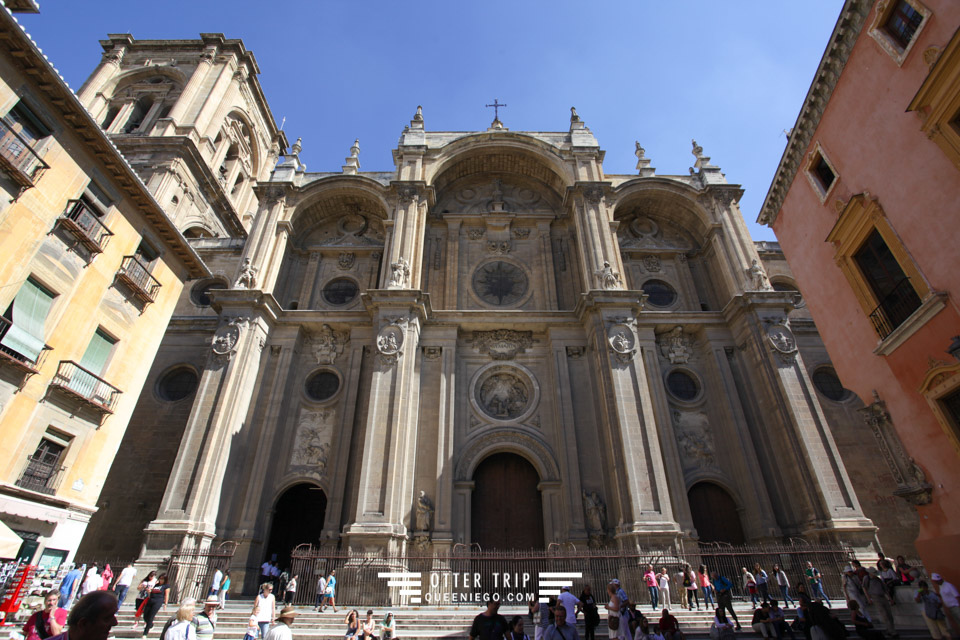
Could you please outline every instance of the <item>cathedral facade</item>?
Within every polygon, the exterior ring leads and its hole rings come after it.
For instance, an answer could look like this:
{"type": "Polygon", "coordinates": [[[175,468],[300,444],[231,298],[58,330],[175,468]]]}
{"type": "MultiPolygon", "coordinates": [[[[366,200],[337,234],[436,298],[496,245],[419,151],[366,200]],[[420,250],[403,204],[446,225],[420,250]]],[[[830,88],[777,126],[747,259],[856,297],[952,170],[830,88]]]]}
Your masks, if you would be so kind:
{"type": "Polygon", "coordinates": [[[890,474],[860,463],[873,453],[852,399],[839,384],[777,246],[751,241],[737,203],[742,194],[694,141],[690,174],[659,176],[638,143],[636,175],[606,175],[599,143],[574,109],[565,132],[513,132],[497,118],[485,131],[431,132],[419,107],[401,135],[391,171],[361,171],[359,142],[337,172],[306,172],[299,139],[288,151],[256,82],[256,62],[240,43],[207,34],[198,41],[139,41],[120,35],[103,42],[106,58],[80,93],[213,273],[184,289],[80,550],[158,561],[179,545],[203,547],[223,538],[239,542],[235,565],[254,569],[275,553],[283,560],[298,543],[339,543],[344,549],[401,553],[413,548],[441,552],[463,542],[485,549],[542,548],[555,541],[583,547],[664,547],[684,541],[764,542],[792,538],[847,542],[864,551],[885,538],[908,545],[917,516],[905,505],[886,503],[890,474]]]}

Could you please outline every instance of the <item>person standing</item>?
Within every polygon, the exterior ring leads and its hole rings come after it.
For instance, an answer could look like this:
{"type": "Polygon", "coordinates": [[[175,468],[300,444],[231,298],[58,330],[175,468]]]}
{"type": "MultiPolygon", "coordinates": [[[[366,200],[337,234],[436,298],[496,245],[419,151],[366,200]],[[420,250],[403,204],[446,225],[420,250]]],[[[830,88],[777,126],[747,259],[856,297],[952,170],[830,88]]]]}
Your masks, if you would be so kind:
{"type": "Polygon", "coordinates": [[[69,606],[78,590],[82,581],[83,571],[75,565],[64,577],[59,587],[59,596],[58,607],[65,608],[69,606]]]}
{"type": "Polygon", "coordinates": [[[136,570],[132,563],[127,565],[120,573],[113,587],[114,592],[118,599],[118,607],[123,605],[129,589],[136,575],[136,570]]]}
{"type": "Polygon", "coordinates": [[[578,605],[580,605],[581,601],[570,593],[570,587],[565,585],[561,589],[561,591],[558,597],[558,604],[564,607],[566,612],[566,624],[571,625],[576,625],[576,614],[578,605]]]}
{"type": "Polygon", "coordinates": [[[555,624],[548,627],[543,640],[579,640],[579,637],[576,626],[567,623],[569,615],[564,606],[558,603],[555,612],[555,624]]]}
{"type": "Polygon", "coordinates": [[[805,573],[810,589],[810,596],[814,599],[820,598],[825,602],[827,607],[831,607],[831,604],[823,589],[821,573],[814,567],[813,563],[808,561],[805,573]]]}
{"type": "Polygon", "coordinates": [[[748,571],[746,567],[742,567],[742,583],[744,590],[751,598],[751,603],[755,608],[758,604],[758,590],[755,575],[748,571]]]}
{"type": "Polygon", "coordinates": [[[788,602],[790,607],[795,606],[795,603],[789,593],[790,585],[789,579],[786,573],[780,568],[779,564],[773,564],[773,575],[779,588],[782,600],[786,607],[788,602]]]}
{"type": "Polygon", "coordinates": [[[105,565],[104,570],[101,575],[101,584],[97,589],[104,590],[110,590],[114,575],[109,563],[105,565]]]}
{"type": "Polygon", "coordinates": [[[156,583],[151,588],[143,610],[144,626],[143,637],[146,637],[153,626],[154,620],[157,614],[162,609],[165,613],[169,598],[169,587],[167,584],[167,574],[160,574],[157,579],[156,583]]]}
{"type": "Polygon", "coordinates": [[[336,587],[336,571],[332,569],[326,580],[324,592],[324,598],[321,602],[320,611],[322,613],[328,600],[333,609],[334,612],[337,612],[336,601],[335,603],[336,587]]]}
{"type": "Polygon", "coordinates": [[[151,571],[138,586],[138,594],[135,600],[135,614],[133,627],[135,630],[138,626],[140,617],[142,616],[152,588],[157,582],[155,571],[151,571]]]}
{"type": "Polygon", "coordinates": [[[294,575],[287,583],[284,595],[284,603],[287,604],[292,605],[296,594],[297,588],[297,582],[298,576],[294,575]]]}
{"type": "Polygon", "coordinates": [[[954,627],[954,631],[960,633],[960,594],[957,589],[952,583],[945,581],[939,573],[932,573],[930,577],[936,591],[943,603],[943,608],[948,620],[954,627]]]}
{"type": "Polygon", "coordinates": [[[620,630],[620,599],[617,595],[617,587],[612,581],[607,588],[609,601],[604,607],[607,611],[608,627],[608,635],[611,640],[618,638],[625,637],[620,630]]]}
{"type": "Polygon", "coordinates": [[[469,633],[469,640],[502,640],[503,635],[508,629],[508,624],[506,619],[498,613],[500,605],[499,601],[489,596],[486,601],[486,609],[475,617],[472,623],[469,633]]]}
{"type": "Polygon", "coordinates": [[[858,603],[863,614],[867,619],[872,621],[866,609],[867,604],[864,592],[860,580],[857,576],[854,568],[851,564],[844,569],[843,580],[843,590],[849,605],[850,600],[858,603]]]}
{"type": "Polygon", "coordinates": [[[321,573],[318,579],[316,593],[316,600],[314,610],[319,611],[325,599],[326,581],[325,574],[321,573]]]}
{"type": "Polygon", "coordinates": [[[261,565],[260,575],[261,574],[260,580],[261,584],[272,581],[271,568],[271,562],[268,560],[261,565]]]}
{"type": "MultiPolygon", "coordinates": [[[[220,601],[217,595],[209,595],[203,604],[203,610],[193,617],[192,623],[196,631],[196,636],[197,640],[213,640],[217,623],[217,618],[216,611],[220,604],[220,601]]],[[[168,640],[165,637],[161,640],[168,640]]]]}
{"type": "Polygon", "coordinates": [[[218,595],[223,578],[223,573],[218,567],[214,572],[213,576],[208,594],[208,596],[216,596],[218,595]]]}
{"type": "Polygon", "coordinates": [[[656,611],[658,607],[659,597],[658,599],[659,591],[657,584],[657,577],[654,571],[653,565],[649,564],[643,577],[645,584],[649,591],[652,606],[652,610],[656,611]]]}
{"type": "Polygon", "coordinates": [[[696,610],[700,612],[700,606],[698,596],[698,592],[699,588],[697,574],[688,563],[684,566],[683,573],[684,574],[683,583],[686,593],[687,606],[688,610],[692,610],[695,602],[696,604],[696,610]]]}
{"type": "Polygon", "coordinates": [[[195,599],[191,598],[187,598],[181,604],[174,619],[170,620],[165,626],[160,635],[161,640],[197,640],[196,629],[192,623],[195,616],[195,599]]]}
{"type": "Polygon", "coordinates": [[[96,565],[92,565],[87,571],[83,584],[81,586],[81,597],[97,590],[101,590],[102,584],[102,579],[100,576],[96,565]]]}
{"type": "Polygon", "coordinates": [[[297,614],[296,610],[292,607],[284,607],[277,617],[277,624],[272,627],[267,633],[264,640],[293,640],[291,627],[297,614]]]}
{"type": "Polygon", "coordinates": [[[668,607],[671,603],[670,596],[670,576],[668,575],[666,567],[662,567],[660,573],[657,577],[658,582],[659,600],[659,605],[668,607]]]}
{"type": "Polygon", "coordinates": [[[58,635],[62,632],[67,619],[67,610],[58,606],[60,594],[55,589],[46,593],[44,597],[44,607],[30,616],[22,629],[26,640],[44,640],[50,637],[58,635]]]}
{"type": "Polygon", "coordinates": [[[257,616],[258,624],[260,628],[260,637],[265,639],[270,626],[276,620],[276,599],[272,592],[274,587],[270,581],[262,583],[260,594],[256,597],[252,613],[257,616]]]}
{"type": "Polygon", "coordinates": [[[741,626],[732,605],[732,591],[733,585],[732,581],[724,576],[721,576],[715,571],[711,574],[713,586],[716,592],[718,607],[721,611],[725,610],[729,612],[736,625],[736,630],[741,630],[741,626]]]}
{"type": "Polygon", "coordinates": [[[585,631],[584,640],[595,640],[595,630],[600,621],[597,604],[592,592],[590,585],[586,585],[583,589],[579,597],[580,603],[580,609],[583,613],[585,631]]]}
{"type": "Polygon", "coordinates": [[[229,569],[224,571],[224,576],[220,586],[219,597],[220,604],[219,607],[221,609],[225,608],[225,604],[228,597],[228,593],[231,586],[231,578],[229,569]]]}
{"type": "Polygon", "coordinates": [[[703,591],[704,595],[704,605],[706,610],[715,609],[717,605],[713,596],[713,589],[707,569],[706,565],[701,564],[697,573],[697,579],[700,587],[703,591]]]}
{"type": "Polygon", "coordinates": [[[281,573],[278,565],[276,560],[272,560],[270,564],[270,573],[271,581],[273,585],[275,592],[279,592],[278,584],[281,573]]]}

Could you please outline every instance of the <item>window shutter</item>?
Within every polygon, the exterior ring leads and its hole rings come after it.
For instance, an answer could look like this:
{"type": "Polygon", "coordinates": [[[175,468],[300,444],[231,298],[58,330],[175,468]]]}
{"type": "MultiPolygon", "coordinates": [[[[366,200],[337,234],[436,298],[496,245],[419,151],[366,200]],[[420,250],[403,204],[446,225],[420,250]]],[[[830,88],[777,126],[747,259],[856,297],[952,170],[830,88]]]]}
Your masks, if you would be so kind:
{"type": "Polygon", "coordinates": [[[2,345],[11,349],[32,361],[36,362],[45,345],[44,339],[46,318],[51,308],[54,296],[29,278],[21,288],[16,297],[13,304],[12,325],[0,341],[2,345]]]}
{"type": "Polygon", "coordinates": [[[115,341],[99,330],[97,330],[87,348],[80,362],[80,366],[94,374],[99,376],[103,371],[115,341]]]}

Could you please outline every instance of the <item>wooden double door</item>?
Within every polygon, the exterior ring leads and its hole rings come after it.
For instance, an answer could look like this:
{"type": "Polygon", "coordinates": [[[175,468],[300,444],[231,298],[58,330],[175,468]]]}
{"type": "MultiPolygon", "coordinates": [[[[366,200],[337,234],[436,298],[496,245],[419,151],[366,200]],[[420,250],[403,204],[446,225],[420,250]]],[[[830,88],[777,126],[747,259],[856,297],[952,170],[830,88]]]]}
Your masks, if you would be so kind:
{"type": "Polygon", "coordinates": [[[521,456],[510,453],[496,453],[483,460],[473,474],[474,488],[471,503],[471,541],[479,544],[482,550],[501,549],[541,549],[545,546],[541,495],[538,486],[540,479],[534,467],[521,456]]]}

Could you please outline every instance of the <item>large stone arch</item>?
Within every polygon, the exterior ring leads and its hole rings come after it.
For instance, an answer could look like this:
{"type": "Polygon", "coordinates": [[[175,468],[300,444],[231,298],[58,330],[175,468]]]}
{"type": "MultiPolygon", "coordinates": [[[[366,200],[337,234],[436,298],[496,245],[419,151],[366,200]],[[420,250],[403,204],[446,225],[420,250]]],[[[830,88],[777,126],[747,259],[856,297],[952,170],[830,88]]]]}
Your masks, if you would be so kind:
{"type": "Polygon", "coordinates": [[[349,176],[339,175],[325,177],[310,183],[295,194],[292,203],[288,198],[288,205],[283,218],[291,223],[293,228],[292,239],[294,244],[317,227],[347,212],[359,213],[375,217],[380,220],[389,219],[393,212],[387,197],[387,189],[381,184],[365,176],[349,176]]]}
{"type": "Polygon", "coordinates": [[[152,77],[161,76],[168,78],[179,90],[188,82],[185,74],[176,67],[167,65],[154,65],[146,67],[138,68],[122,72],[111,78],[100,92],[110,100],[119,90],[123,90],[126,86],[140,82],[152,77]]]}
{"type": "Polygon", "coordinates": [[[540,476],[541,482],[555,482],[560,480],[559,465],[551,448],[538,436],[525,429],[508,427],[485,432],[467,441],[460,454],[455,473],[455,481],[469,481],[478,465],[491,454],[503,452],[514,453],[524,458],[532,464],[540,476]]]}
{"type": "Polygon", "coordinates": [[[658,178],[637,178],[621,184],[615,191],[614,220],[625,220],[640,211],[647,216],[670,221],[693,235],[698,242],[702,243],[714,222],[708,210],[703,207],[699,200],[699,191],[674,179],[658,178]]]}

